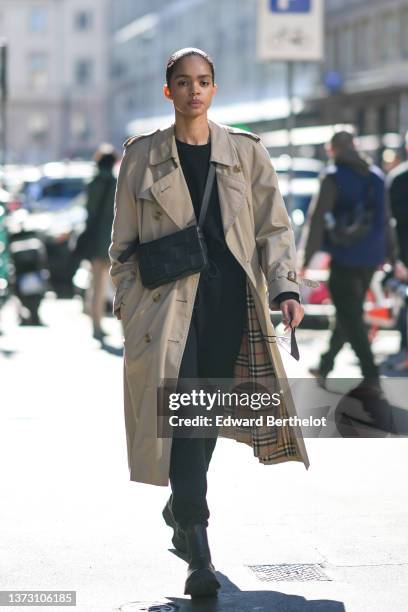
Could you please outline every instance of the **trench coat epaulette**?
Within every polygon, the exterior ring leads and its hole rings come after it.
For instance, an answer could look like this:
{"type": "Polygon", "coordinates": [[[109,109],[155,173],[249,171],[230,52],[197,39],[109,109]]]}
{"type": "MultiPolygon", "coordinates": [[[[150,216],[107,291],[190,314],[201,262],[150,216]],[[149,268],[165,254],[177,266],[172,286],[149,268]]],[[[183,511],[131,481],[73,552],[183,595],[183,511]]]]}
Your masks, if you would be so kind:
{"type": "Polygon", "coordinates": [[[145,138],[152,135],[153,134],[158,130],[156,129],[150,132],[129,137],[123,144],[123,148],[126,149],[135,142],[143,138],[145,138]]]}
{"type": "Polygon", "coordinates": [[[258,143],[261,139],[257,134],[244,130],[237,128],[232,127],[227,125],[227,129],[229,133],[246,136],[256,141],[258,143]]]}

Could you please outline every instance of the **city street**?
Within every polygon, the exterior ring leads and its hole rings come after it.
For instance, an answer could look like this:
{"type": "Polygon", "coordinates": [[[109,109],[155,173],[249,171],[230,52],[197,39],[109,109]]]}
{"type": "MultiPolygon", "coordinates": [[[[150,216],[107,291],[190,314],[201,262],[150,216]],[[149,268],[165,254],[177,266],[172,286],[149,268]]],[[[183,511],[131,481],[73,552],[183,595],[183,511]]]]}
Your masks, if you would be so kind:
{"type": "Polygon", "coordinates": [[[408,0],[57,0],[30,1],[0,0],[0,610],[72,608],[84,612],[400,612],[408,611],[408,237],[408,0]],[[210,445],[162,439],[166,435],[195,438],[214,435],[220,433],[208,468],[210,445]],[[169,459],[174,502],[167,503],[172,488],[144,483],[166,483],[169,459]],[[221,584],[218,597],[198,599],[183,593],[193,594],[212,593],[221,584]],[[169,529],[172,511],[185,533],[169,529]],[[172,537],[180,549],[184,535],[189,555],[173,548],[172,537]],[[203,521],[209,509],[208,546],[203,521]],[[230,376],[234,379],[206,379],[205,375],[230,376]],[[111,315],[119,306],[123,322],[111,315]]]}
{"type": "MultiPolygon", "coordinates": [[[[408,439],[306,439],[311,468],[293,462],[269,467],[259,464],[248,447],[220,438],[210,467],[208,500],[211,512],[209,536],[213,559],[222,588],[216,603],[191,604],[189,597],[182,595],[187,564],[172,549],[171,533],[160,515],[170,490],[129,482],[127,464],[122,401],[121,329],[119,322],[108,316],[103,322],[109,333],[104,350],[91,336],[91,321],[83,314],[81,300],[57,300],[51,296],[40,306],[44,327],[17,327],[13,299],[2,310],[0,344],[1,399],[0,422],[1,499],[0,514],[0,590],[76,590],[77,609],[83,612],[148,610],[153,603],[172,604],[179,610],[284,612],[404,612],[407,608],[408,558],[407,545],[408,520],[406,510],[408,502],[405,469],[408,459],[408,439]]],[[[315,365],[329,332],[304,330],[297,333],[302,358],[300,365],[286,358],[291,376],[303,376],[309,366],[315,365]]],[[[375,340],[374,350],[383,356],[397,351],[398,339],[394,332],[385,332],[375,340]]],[[[343,376],[358,376],[355,356],[346,348],[338,359],[336,372],[343,376]]]]}

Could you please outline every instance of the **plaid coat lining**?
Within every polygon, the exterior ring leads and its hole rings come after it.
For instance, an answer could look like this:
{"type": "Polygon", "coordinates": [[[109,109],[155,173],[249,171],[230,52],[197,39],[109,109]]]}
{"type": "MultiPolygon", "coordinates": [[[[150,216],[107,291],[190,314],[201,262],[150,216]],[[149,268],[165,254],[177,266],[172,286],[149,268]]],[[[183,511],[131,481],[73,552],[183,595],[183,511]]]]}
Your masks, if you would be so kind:
{"type": "MultiPolygon", "coordinates": [[[[247,283],[246,303],[247,307],[247,319],[240,350],[235,364],[234,373],[235,379],[245,381],[255,385],[262,385],[264,391],[273,392],[278,390],[276,385],[282,382],[277,381],[273,364],[270,358],[267,345],[262,333],[249,284],[247,283]]],[[[260,463],[271,464],[286,461],[303,461],[298,449],[293,428],[289,426],[278,427],[264,426],[240,427],[222,427],[220,435],[252,446],[254,454],[258,459],[260,463]]],[[[281,404],[273,410],[267,409],[251,410],[251,416],[273,414],[278,418],[285,418],[289,416],[281,396],[281,404]]],[[[228,408],[224,412],[228,414],[228,408]]],[[[245,415],[248,416],[248,408],[245,415]]]]}

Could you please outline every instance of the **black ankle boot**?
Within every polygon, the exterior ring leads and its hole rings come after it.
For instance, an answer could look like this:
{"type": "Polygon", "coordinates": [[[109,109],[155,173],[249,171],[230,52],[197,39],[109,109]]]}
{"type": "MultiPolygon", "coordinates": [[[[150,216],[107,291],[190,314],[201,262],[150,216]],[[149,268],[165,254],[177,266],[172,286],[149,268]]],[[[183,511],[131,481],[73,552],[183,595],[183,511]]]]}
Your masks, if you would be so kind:
{"type": "Polygon", "coordinates": [[[192,597],[199,597],[216,595],[220,585],[216,577],[213,565],[211,561],[211,556],[207,538],[206,526],[203,524],[196,524],[187,528],[185,532],[188,546],[189,556],[189,562],[185,587],[184,594],[188,594],[192,597]]]}
{"type": "Polygon", "coordinates": [[[162,512],[162,515],[167,525],[173,529],[173,533],[172,542],[174,546],[179,552],[186,553],[188,549],[187,544],[185,532],[180,528],[175,520],[170,504],[171,497],[167,502],[162,512]]]}

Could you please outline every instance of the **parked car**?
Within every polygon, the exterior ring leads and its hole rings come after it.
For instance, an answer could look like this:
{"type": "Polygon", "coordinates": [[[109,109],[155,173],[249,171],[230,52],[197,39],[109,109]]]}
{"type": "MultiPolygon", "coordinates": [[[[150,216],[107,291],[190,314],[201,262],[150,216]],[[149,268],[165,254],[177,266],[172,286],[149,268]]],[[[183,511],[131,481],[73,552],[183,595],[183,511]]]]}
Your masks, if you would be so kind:
{"type": "Polygon", "coordinates": [[[22,205],[21,189],[25,182],[32,182],[39,179],[42,175],[39,167],[30,165],[19,165],[7,164],[0,173],[1,179],[3,186],[8,192],[10,196],[7,203],[7,210],[11,212],[20,208],[22,205]]]}
{"type": "Polygon", "coordinates": [[[272,162],[276,172],[277,172],[278,176],[288,176],[291,165],[292,167],[292,172],[295,178],[302,179],[311,179],[313,178],[318,179],[325,165],[319,160],[311,158],[294,157],[291,164],[291,157],[287,155],[283,155],[277,158],[272,158],[272,162]]]}
{"type": "Polygon", "coordinates": [[[94,173],[94,164],[86,162],[76,162],[60,163],[55,162],[39,167],[37,174],[33,172],[27,177],[13,196],[14,202],[19,201],[19,205],[30,213],[30,224],[42,233],[47,252],[50,275],[50,284],[59,296],[68,297],[73,294],[72,278],[75,272],[77,263],[72,256],[77,238],[84,226],[86,218],[85,199],[84,193],[87,182],[91,179],[94,173]]]}
{"type": "Polygon", "coordinates": [[[280,190],[284,199],[291,219],[296,241],[298,241],[307,213],[311,200],[317,193],[319,189],[319,177],[325,165],[319,160],[304,158],[293,158],[292,163],[292,179],[290,182],[290,171],[291,161],[290,157],[285,155],[278,158],[272,158],[272,162],[278,177],[280,190]]]}
{"type": "Polygon", "coordinates": [[[25,208],[31,212],[55,211],[65,206],[83,191],[85,184],[94,176],[94,165],[90,162],[52,162],[36,167],[28,167],[20,172],[20,180],[14,189],[12,195],[19,202],[21,207],[25,208]]]}
{"type": "MultiPolygon", "coordinates": [[[[318,192],[320,183],[319,178],[324,166],[323,162],[315,159],[303,158],[292,158],[292,178],[290,182],[290,172],[291,160],[289,156],[284,155],[278,158],[272,158],[272,162],[278,177],[280,190],[285,201],[291,221],[297,244],[298,243],[311,200],[318,192]]],[[[319,287],[312,288],[301,285],[302,302],[305,309],[305,316],[302,326],[312,328],[326,328],[335,312],[327,287],[328,269],[330,257],[323,253],[319,253],[313,258],[310,268],[307,272],[307,278],[320,282],[319,287]]]]}

